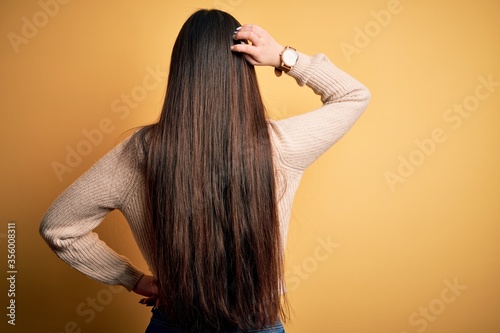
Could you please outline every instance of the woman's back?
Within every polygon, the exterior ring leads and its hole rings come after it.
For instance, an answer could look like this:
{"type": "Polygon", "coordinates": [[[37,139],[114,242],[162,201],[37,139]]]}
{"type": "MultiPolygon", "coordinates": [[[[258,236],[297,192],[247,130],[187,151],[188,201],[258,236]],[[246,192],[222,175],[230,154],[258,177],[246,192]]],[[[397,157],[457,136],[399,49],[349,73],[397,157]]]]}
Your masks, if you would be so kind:
{"type": "Polygon", "coordinates": [[[233,41],[233,31],[239,24],[230,15],[217,11],[198,11],[186,22],[174,46],[165,103],[158,123],[143,128],[108,154],[63,193],[49,210],[41,225],[40,232],[58,255],[88,276],[110,284],[121,284],[128,289],[157,300],[157,309],[165,320],[187,330],[234,326],[245,330],[273,325],[285,313],[282,299],[284,291],[283,255],[293,199],[303,171],[351,127],[368,104],[369,94],[364,86],[337,68],[323,55],[311,57],[301,53],[298,63],[287,73],[301,85],[307,85],[320,95],[324,105],[317,110],[285,120],[267,120],[252,64],[278,66],[275,53],[281,47],[260,27],[246,25],[234,35],[236,39],[250,39],[251,45],[233,41]],[[121,209],[155,278],[142,273],[127,260],[107,247],[92,231],[112,209],[121,209]]]}

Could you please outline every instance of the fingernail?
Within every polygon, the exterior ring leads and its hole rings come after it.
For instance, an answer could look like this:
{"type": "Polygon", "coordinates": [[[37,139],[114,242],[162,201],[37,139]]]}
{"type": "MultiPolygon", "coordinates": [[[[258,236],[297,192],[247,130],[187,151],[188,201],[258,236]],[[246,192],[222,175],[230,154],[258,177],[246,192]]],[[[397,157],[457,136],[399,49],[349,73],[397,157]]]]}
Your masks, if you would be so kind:
{"type": "Polygon", "coordinates": [[[236,31],[238,31],[243,27],[239,26],[241,27],[236,28],[236,31]]]}

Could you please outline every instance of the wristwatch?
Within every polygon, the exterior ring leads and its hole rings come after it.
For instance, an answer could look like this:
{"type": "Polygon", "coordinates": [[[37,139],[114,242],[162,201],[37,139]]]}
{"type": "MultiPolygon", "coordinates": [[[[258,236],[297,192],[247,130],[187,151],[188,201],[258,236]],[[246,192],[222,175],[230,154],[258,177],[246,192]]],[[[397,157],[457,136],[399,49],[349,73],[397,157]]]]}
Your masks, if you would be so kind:
{"type": "Polygon", "coordinates": [[[275,68],[275,75],[279,77],[280,76],[281,76],[283,71],[287,72],[293,68],[296,64],[298,60],[299,56],[296,50],[290,46],[286,46],[282,52],[280,53],[280,57],[281,63],[279,67],[275,68]]]}

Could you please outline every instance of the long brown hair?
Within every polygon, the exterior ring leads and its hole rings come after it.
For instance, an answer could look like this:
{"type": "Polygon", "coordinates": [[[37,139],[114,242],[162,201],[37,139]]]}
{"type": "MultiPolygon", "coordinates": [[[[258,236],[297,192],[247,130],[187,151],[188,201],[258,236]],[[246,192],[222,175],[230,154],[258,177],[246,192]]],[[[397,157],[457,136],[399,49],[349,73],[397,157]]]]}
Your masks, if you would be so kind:
{"type": "Polygon", "coordinates": [[[159,121],[143,128],[135,134],[131,142],[143,152],[146,195],[147,220],[152,226],[155,249],[153,268],[159,289],[160,308],[169,319],[186,329],[221,329],[228,324],[241,329],[258,329],[276,322],[285,312],[281,297],[283,286],[283,263],[277,207],[272,151],[265,110],[259,90],[255,69],[239,54],[231,51],[233,32],[240,24],[229,14],[216,10],[201,10],[194,13],[183,26],[173,47],[165,101],[159,121]]]}

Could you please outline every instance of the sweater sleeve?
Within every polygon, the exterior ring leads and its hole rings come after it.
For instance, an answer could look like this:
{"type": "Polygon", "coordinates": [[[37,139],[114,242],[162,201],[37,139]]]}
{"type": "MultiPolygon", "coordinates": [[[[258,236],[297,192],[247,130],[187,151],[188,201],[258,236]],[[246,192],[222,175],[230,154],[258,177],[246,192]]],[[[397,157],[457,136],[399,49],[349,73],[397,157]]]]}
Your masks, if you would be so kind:
{"type": "Polygon", "coordinates": [[[317,94],[321,96],[323,106],[316,110],[303,114],[278,121],[271,121],[271,126],[277,145],[278,153],[283,164],[288,167],[302,172],[322,154],[342,137],[353,125],[367,107],[370,97],[369,91],[365,86],[349,75],[336,67],[325,55],[321,54],[312,57],[301,53],[297,65],[287,73],[295,79],[300,86],[308,86],[317,94]]]}
{"type": "Polygon", "coordinates": [[[130,291],[144,274],[133,266],[127,258],[118,254],[106,245],[92,230],[98,226],[109,212],[120,208],[130,187],[132,173],[130,163],[126,163],[121,153],[123,144],[116,147],[101,159],[62,193],[49,208],[42,220],[40,227],[40,234],[57,256],[77,270],[89,277],[104,283],[112,285],[121,285],[130,291]]]}

